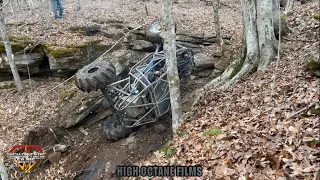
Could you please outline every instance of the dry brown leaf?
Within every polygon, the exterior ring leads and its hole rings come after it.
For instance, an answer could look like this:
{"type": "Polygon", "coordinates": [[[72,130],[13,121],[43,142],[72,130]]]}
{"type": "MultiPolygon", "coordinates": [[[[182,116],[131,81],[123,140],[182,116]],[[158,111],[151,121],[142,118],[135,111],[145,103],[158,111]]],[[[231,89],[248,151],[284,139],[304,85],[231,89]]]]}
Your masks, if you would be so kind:
{"type": "Polygon", "coordinates": [[[226,134],[220,134],[216,136],[216,139],[221,140],[225,139],[227,136],[226,134]]]}

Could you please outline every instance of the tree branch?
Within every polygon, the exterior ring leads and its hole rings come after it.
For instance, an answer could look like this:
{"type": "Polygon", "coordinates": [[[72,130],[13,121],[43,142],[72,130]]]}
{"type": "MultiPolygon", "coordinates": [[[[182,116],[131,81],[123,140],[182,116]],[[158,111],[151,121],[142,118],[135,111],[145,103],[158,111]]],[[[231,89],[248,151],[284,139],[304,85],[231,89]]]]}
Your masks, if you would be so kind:
{"type": "Polygon", "coordinates": [[[320,102],[320,99],[319,99],[314,102],[309,104],[308,106],[303,108],[296,112],[290,115],[287,119],[289,119],[297,115],[310,108],[320,102]]]}

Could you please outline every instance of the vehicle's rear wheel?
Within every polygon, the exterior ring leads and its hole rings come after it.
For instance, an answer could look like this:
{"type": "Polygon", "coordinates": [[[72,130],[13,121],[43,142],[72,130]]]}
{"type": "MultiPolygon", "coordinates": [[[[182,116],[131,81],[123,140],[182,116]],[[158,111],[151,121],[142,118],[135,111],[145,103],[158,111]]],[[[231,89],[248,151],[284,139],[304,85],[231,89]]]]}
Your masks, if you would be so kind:
{"type": "Polygon", "coordinates": [[[106,88],[107,85],[111,84],[116,81],[116,71],[114,67],[110,62],[106,61],[95,61],[97,62],[93,62],[90,64],[85,66],[76,73],[76,80],[75,80],[77,87],[81,90],[85,92],[97,91],[97,90],[106,88]]]}
{"type": "Polygon", "coordinates": [[[160,35],[161,31],[161,28],[160,21],[156,21],[152,23],[148,26],[147,25],[146,32],[146,36],[150,42],[157,44],[161,44],[162,43],[162,39],[160,35]]]}
{"type": "Polygon", "coordinates": [[[128,136],[133,132],[133,128],[128,128],[126,127],[118,120],[116,115],[114,114],[106,119],[103,126],[103,130],[108,140],[112,141],[116,141],[120,139],[128,136]]]}
{"type": "MultiPolygon", "coordinates": [[[[150,42],[154,43],[155,44],[162,44],[162,38],[160,34],[161,32],[161,25],[159,20],[155,21],[148,26],[146,28],[146,36],[150,42]]],[[[177,29],[176,24],[175,23],[175,33],[177,29]]]]}

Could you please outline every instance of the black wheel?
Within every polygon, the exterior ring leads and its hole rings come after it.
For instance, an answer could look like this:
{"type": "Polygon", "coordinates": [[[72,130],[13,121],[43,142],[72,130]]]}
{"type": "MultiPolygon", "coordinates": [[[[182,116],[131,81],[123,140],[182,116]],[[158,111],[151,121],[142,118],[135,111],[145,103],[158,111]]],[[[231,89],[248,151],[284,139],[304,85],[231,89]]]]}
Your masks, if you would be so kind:
{"type": "Polygon", "coordinates": [[[192,50],[190,49],[188,49],[183,52],[183,53],[178,55],[177,58],[177,62],[179,77],[181,78],[185,76],[190,74],[192,71],[195,65],[194,64],[194,55],[192,50]]]}
{"type": "Polygon", "coordinates": [[[157,44],[161,44],[162,43],[162,39],[160,35],[161,31],[161,28],[160,21],[156,21],[152,23],[148,26],[147,25],[146,32],[146,36],[150,42],[157,44]]]}
{"type": "MultiPolygon", "coordinates": [[[[162,44],[162,37],[160,36],[161,30],[161,24],[159,20],[157,21],[155,21],[148,26],[146,28],[146,36],[149,41],[155,44],[162,44]]],[[[175,34],[177,29],[176,24],[175,25],[175,34]]]]}
{"type": "Polygon", "coordinates": [[[97,90],[106,88],[107,85],[111,84],[116,81],[116,71],[114,67],[110,62],[104,61],[97,61],[85,66],[76,73],[76,80],[75,80],[77,87],[81,90],[85,92],[97,91],[97,90]]]}
{"type": "Polygon", "coordinates": [[[126,127],[118,120],[116,115],[115,114],[109,117],[104,121],[103,130],[108,140],[113,141],[115,141],[128,136],[133,132],[133,128],[128,128],[126,127]]]}

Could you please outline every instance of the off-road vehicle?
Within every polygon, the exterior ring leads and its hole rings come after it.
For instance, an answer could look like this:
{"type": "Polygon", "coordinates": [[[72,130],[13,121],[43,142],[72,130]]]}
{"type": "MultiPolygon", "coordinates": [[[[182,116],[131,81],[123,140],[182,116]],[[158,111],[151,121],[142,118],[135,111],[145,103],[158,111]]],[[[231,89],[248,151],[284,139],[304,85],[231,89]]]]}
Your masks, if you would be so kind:
{"type": "MultiPolygon", "coordinates": [[[[156,51],[148,55],[133,66],[126,77],[117,81],[116,71],[111,62],[105,61],[97,61],[85,66],[76,73],[76,84],[79,89],[86,92],[96,91],[101,90],[107,102],[113,110],[113,115],[107,118],[104,123],[103,129],[106,135],[109,140],[117,140],[127,136],[134,131],[136,127],[156,121],[160,117],[170,111],[170,100],[169,87],[167,79],[166,64],[164,51],[158,46],[156,51]]],[[[180,78],[190,73],[194,66],[194,59],[192,50],[177,44],[176,56],[177,54],[177,66],[180,78]]],[[[146,35],[151,39],[159,41],[160,25],[158,21],[150,25],[146,30],[146,35]]]]}

